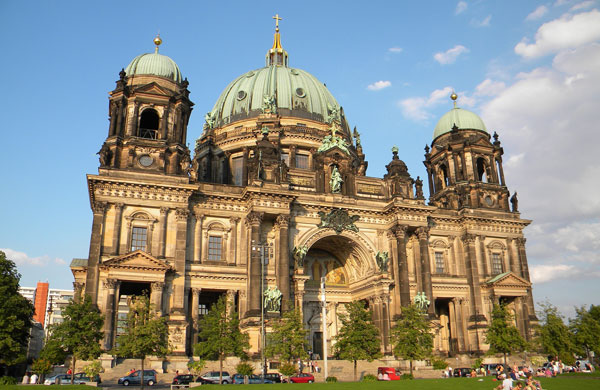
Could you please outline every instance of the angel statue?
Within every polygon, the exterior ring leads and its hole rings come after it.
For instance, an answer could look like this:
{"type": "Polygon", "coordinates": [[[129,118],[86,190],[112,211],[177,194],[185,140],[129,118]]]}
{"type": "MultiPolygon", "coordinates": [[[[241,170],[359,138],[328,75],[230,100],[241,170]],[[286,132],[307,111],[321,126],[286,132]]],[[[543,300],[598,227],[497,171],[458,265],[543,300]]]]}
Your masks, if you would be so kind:
{"type": "Polygon", "coordinates": [[[429,306],[430,302],[425,294],[425,292],[417,292],[417,294],[414,299],[414,302],[417,307],[421,310],[423,310],[429,306]]]}

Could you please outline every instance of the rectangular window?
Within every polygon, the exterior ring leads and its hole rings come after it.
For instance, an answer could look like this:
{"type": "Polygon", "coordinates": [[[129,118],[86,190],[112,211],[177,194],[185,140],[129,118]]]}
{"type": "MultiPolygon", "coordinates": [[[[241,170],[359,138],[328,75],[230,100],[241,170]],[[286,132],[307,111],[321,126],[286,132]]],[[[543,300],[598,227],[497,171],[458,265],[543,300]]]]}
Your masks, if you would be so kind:
{"type": "Polygon", "coordinates": [[[444,263],[444,259],[443,252],[435,252],[435,259],[436,273],[441,274],[443,274],[445,270],[444,263]]]}
{"type": "Polygon", "coordinates": [[[203,316],[209,313],[209,308],[207,304],[205,303],[199,303],[199,308],[198,312],[199,316],[203,316]]]}
{"type": "Polygon", "coordinates": [[[495,275],[501,274],[503,271],[501,255],[498,253],[492,253],[492,274],[495,275]]]}
{"type": "Polygon", "coordinates": [[[233,185],[240,186],[242,186],[243,170],[243,157],[236,157],[232,159],[232,167],[233,185]]]}
{"type": "Polygon", "coordinates": [[[222,237],[218,236],[209,236],[208,247],[208,261],[222,261],[222,237]]]}
{"type": "Polygon", "coordinates": [[[308,155],[300,154],[296,154],[296,168],[303,169],[309,169],[309,157],[308,155]]]}
{"type": "Polygon", "coordinates": [[[289,153],[281,153],[281,159],[289,168],[289,153]]]}
{"type": "Polygon", "coordinates": [[[131,251],[140,250],[146,251],[147,239],[147,228],[143,227],[133,227],[132,232],[131,247],[131,251]]]}

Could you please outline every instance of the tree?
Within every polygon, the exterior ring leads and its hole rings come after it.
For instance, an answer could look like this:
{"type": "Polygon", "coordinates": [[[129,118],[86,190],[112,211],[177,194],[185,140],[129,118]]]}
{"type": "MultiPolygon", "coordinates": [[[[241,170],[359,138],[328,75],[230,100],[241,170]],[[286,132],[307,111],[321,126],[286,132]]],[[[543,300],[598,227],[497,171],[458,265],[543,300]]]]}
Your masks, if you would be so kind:
{"type": "Polygon", "coordinates": [[[34,309],[33,304],[19,293],[19,283],[21,276],[17,271],[15,263],[11,260],[6,258],[5,252],[0,251],[0,360],[0,365],[11,365],[25,360],[34,309]]]}
{"type": "Polygon", "coordinates": [[[433,335],[431,332],[431,324],[424,312],[413,304],[409,306],[403,307],[401,315],[397,322],[396,326],[392,329],[391,339],[394,355],[410,361],[410,374],[413,375],[413,360],[421,360],[431,355],[433,344],[433,335]]]}
{"type": "Polygon", "coordinates": [[[490,346],[490,352],[503,353],[504,359],[504,364],[507,365],[507,354],[518,351],[522,351],[526,349],[528,345],[521,335],[516,327],[512,323],[513,318],[505,305],[500,305],[494,304],[491,317],[491,322],[486,333],[486,341],[490,346]]]}
{"type": "Polygon", "coordinates": [[[339,358],[353,362],[354,374],[354,381],[357,381],[357,360],[368,360],[369,362],[381,356],[381,345],[379,331],[372,321],[372,314],[371,310],[366,309],[363,301],[355,301],[345,305],[348,314],[339,315],[342,326],[336,338],[336,343],[334,346],[334,352],[339,358]]]}
{"type": "Polygon", "coordinates": [[[573,343],[574,337],[569,328],[564,323],[563,318],[559,313],[557,308],[548,302],[538,304],[542,310],[538,313],[541,323],[539,330],[539,342],[545,352],[553,356],[557,356],[567,364],[574,363],[573,353],[575,348],[573,343]]]}
{"type": "Polygon", "coordinates": [[[51,372],[53,367],[52,363],[48,360],[43,358],[38,358],[33,362],[32,367],[32,371],[38,374],[40,378],[39,382],[40,384],[44,383],[45,375],[51,372]]]}
{"type": "Polygon", "coordinates": [[[165,357],[169,352],[168,333],[168,327],[165,318],[158,317],[146,295],[141,295],[133,298],[129,308],[129,312],[127,316],[127,325],[124,333],[117,338],[116,342],[117,346],[115,350],[117,356],[135,358],[141,359],[141,387],[143,390],[144,382],[144,361],[147,356],[152,356],[165,357]]]}
{"type": "Polygon", "coordinates": [[[239,328],[239,320],[236,314],[232,309],[230,314],[227,307],[226,296],[221,296],[217,302],[213,304],[209,311],[205,316],[201,318],[199,325],[199,336],[200,342],[194,346],[194,353],[202,359],[211,360],[218,359],[220,369],[219,377],[220,384],[222,381],[223,361],[226,356],[233,355],[244,358],[246,354],[245,350],[249,348],[248,335],[241,332],[239,328]]]}
{"type": "Polygon", "coordinates": [[[272,331],[269,335],[268,344],[265,349],[265,354],[268,358],[277,357],[283,361],[289,362],[299,358],[303,359],[308,356],[306,349],[308,345],[306,339],[308,332],[304,327],[299,309],[296,309],[284,312],[283,316],[275,322],[272,327],[272,331]]]}
{"type": "MultiPolygon", "coordinates": [[[[71,300],[65,308],[63,312],[64,321],[51,328],[51,334],[48,342],[52,348],[62,349],[67,355],[71,355],[72,370],[71,381],[73,385],[77,360],[92,360],[97,358],[101,353],[100,342],[103,337],[102,327],[104,323],[104,318],[96,306],[92,304],[90,296],[86,295],[84,299],[79,302],[71,300]]],[[[59,354],[57,350],[52,353],[59,354]]]]}
{"type": "Polygon", "coordinates": [[[575,347],[579,349],[581,354],[585,353],[588,357],[588,360],[591,361],[590,356],[591,351],[600,356],[600,306],[591,305],[588,311],[584,307],[576,308],[576,317],[570,321],[570,325],[571,331],[574,335],[574,339],[575,347]]]}

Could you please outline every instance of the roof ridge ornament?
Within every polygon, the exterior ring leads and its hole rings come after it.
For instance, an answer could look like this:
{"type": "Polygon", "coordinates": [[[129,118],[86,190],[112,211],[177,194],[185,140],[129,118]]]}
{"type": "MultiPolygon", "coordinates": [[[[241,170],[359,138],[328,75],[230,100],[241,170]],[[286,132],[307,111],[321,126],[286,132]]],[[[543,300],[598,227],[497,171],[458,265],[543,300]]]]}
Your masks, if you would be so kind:
{"type": "Polygon", "coordinates": [[[157,33],[157,35],[154,39],[153,41],[156,46],[155,49],[155,50],[156,55],[159,51],[159,47],[162,43],[163,42],[161,38],[160,37],[160,33],[157,33]]]}
{"type": "Polygon", "coordinates": [[[455,93],[454,89],[452,93],[450,96],[451,99],[453,100],[454,108],[457,108],[457,104],[456,101],[458,97],[459,96],[455,93]]]}

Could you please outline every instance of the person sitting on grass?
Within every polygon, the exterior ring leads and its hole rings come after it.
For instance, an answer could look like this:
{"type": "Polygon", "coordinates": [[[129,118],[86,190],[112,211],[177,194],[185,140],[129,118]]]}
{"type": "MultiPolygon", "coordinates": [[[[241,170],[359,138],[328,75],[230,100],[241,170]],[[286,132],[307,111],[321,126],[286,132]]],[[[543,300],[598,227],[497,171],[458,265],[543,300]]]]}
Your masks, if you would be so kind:
{"type": "Polygon", "coordinates": [[[513,386],[513,383],[511,378],[506,376],[505,374],[501,374],[498,379],[503,381],[502,382],[502,383],[498,385],[495,389],[498,390],[512,390],[513,386]]]}

